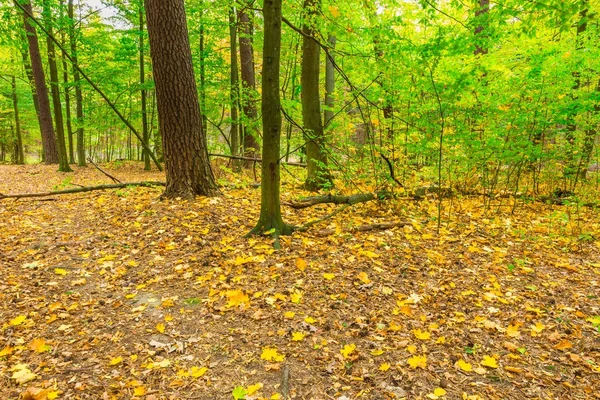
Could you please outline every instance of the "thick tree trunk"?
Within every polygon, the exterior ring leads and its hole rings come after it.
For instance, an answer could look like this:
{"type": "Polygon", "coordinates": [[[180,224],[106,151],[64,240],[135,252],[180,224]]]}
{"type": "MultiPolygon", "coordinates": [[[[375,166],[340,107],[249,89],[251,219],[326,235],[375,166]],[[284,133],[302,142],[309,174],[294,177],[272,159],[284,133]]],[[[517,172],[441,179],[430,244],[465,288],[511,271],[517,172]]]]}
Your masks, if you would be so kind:
{"type": "Polygon", "coordinates": [[[35,25],[29,21],[28,14],[33,15],[32,8],[30,0],[25,0],[19,3],[27,13],[23,12],[24,24],[27,35],[32,71],[38,100],[39,109],[38,116],[42,138],[42,142],[44,153],[45,164],[58,164],[59,160],[51,113],[50,104],[41,55],[35,25]]]}
{"type": "Polygon", "coordinates": [[[52,101],[53,103],[55,127],[57,147],[59,159],[59,171],[64,172],[72,172],[72,169],[70,168],[67,154],[64,129],[64,125],[60,95],[59,81],[55,47],[54,42],[50,36],[53,36],[53,33],[51,8],[48,0],[44,0],[43,5],[43,11],[46,28],[49,34],[47,37],[47,48],[49,69],[50,71],[52,101]]]}
{"type": "MultiPolygon", "coordinates": [[[[143,140],[146,146],[150,147],[150,137],[148,128],[147,111],[147,92],[145,88],[145,68],[144,45],[144,16],[143,1],[140,1],[139,10],[139,60],[140,76],[141,98],[142,126],[143,140]]],[[[143,154],[144,168],[146,170],[151,170],[151,165],[150,154],[144,149],[142,153],[143,154]]]]}
{"type": "Polygon", "coordinates": [[[316,191],[331,182],[327,167],[327,157],[325,151],[325,140],[321,116],[319,87],[320,63],[320,48],[315,39],[314,19],[318,15],[320,7],[320,0],[304,0],[305,21],[303,25],[303,38],[301,74],[301,82],[302,88],[301,97],[304,132],[304,138],[306,143],[307,169],[307,178],[304,186],[309,190],[316,191]]]}
{"type": "MultiPolygon", "coordinates": [[[[230,135],[231,153],[235,156],[240,154],[240,143],[238,111],[239,91],[239,80],[237,54],[237,30],[236,15],[233,6],[229,11],[230,52],[230,91],[231,113],[231,124],[230,135]]],[[[235,167],[239,167],[238,162],[235,167]]]]}
{"type": "Polygon", "coordinates": [[[195,195],[211,195],[215,193],[215,184],[208,156],[206,140],[202,127],[197,88],[195,80],[184,5],[184,0],[146,0],[146,16],[156,89],[159,123],[163,138],[163,145],[166,167],[167,186],[163,196],[169,198],[181,197],[187,199],[193,199],[195,195]]]}
{"type": "Polygon", "coordinates": [[[264,21],[264,36],[262,86],[262,106],[263,140],[261,178],[261,210],[259,220],[256,226],[250,233],[259,234],[269,232],[276,238],[280,235],[290,234],[292,230],[290,226],[284,223],[281,214],[280,191],[280,146],[282,121],[280,99],[280,82],[279,78],[281,41],[281,0],[265,0],[263,9],[264,21]]]}
{"type": "Polygon", "coordinates": [[[71,50],[73,73],[73,77],[75,88],[76,111],[77,125],[77,157],[78,165],[82,167],[86,166],[83,120],[83,99],[80,79],[80,75],[78,70],[77,45],[77,39],[75,33],[74,11],[73,0],[68,0],[69,35],[70,46],[71,50]]]}
{"type": "Polygon", "coordinates": [[[14,114],[15,122],[16,144],[17,145],[16,152],[16,157],[13,161],[17,164],[24,164],[24,152],[23,145],[22,134],[19,115],[17,90],[16,85],[16,79],[14,75],[11,78],[12,95],[14,114]]]}
{"type": "Polygon", "coordinates": [[[243,129],[243,139],[244,155],[247,157],[256,157],[259,151],[257,122],[258,116],[255,97],[256,95],[255,68],[253,56],[253,26],[247,10],[243,7],[250,3],[248,2],[238,11],[238,24],[240,31],[239,38],[242,91],[241,102],[245,119],[245,123],[243,129]]]}

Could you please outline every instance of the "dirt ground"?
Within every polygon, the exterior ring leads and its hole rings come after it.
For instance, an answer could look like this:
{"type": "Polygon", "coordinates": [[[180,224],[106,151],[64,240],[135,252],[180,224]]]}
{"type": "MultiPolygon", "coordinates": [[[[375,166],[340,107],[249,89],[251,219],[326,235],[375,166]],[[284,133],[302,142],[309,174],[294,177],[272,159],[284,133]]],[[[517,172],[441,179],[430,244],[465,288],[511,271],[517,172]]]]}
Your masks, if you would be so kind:
{"type": "MultiPolygon", "coordinates": [[[[0,399],[236,399],[283,399],[286,394],[292,399],[600,399],[600,210],[533,203],[512,207],[507,198],[487,209],[479,198],[445,200],[441,232],[437,232],[435,199],[360,203],[309,229],[281,239],[282,250],[275,251],[269,237],[243,238],[258,218],[260,190],[250,184],[250,177],[219,174],[222,195],[193,202],[158,200],[162,188],[138,187],[32,199],[0,199],[0,399]],[[352,227],[379,222],[408,221],[406,227],[358,232],[352,227]]],[[[73,174],[59,174],[53,165],[0,166],[0,194],[29,193],[111,182],[95,168],[77,168],[73,174]]],[[[124,181],[164,180],[163,173],[142,171],[140,163],[120,163],[101,166],[124,181]]],[[[283,207],[284,219],[297,226],[333,212],[335,206],[318,206],[302,210],[283,207]]],[[[303,195],[293,179],[285,178],[284,201],[303,195]]]]}

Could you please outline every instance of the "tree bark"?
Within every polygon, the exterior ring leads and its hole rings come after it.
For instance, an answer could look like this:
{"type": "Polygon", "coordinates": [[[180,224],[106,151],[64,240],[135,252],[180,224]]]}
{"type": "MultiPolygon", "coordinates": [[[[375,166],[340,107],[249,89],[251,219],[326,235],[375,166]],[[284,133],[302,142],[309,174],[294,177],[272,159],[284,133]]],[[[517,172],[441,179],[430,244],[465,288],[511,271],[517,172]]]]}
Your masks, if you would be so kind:
{"type": "MultiPolygon", "coordinates": [[[[230,91],[231,123],[230,136],[231,154],[235,156],[240,155],[240,142],[238,112],[239,90],[239,80],[237,56],[237,27],[235,10],[232,6],[229,11],[229,22],[230,44],[230,91]]],[[[235,163],[236,168],[239,167],[239,163],[235,163]]]]}
{"type": "MultiPolygon", "coordinates": [[[[72,124],[71,105],[71,100],[69,84],[68,66],[67,59],[63,54],[61,58],[63,70],[63,77],[65,101],[66,119],[68,146],[68,156],[70,164],[74,164],[74,144],[72,124]]],[[[65,7],[64,0],[60,0],[60,17],[63,21],[65,16],[64,13],[65,7]]],[[[64,29],[61,33],[61,43],[63,47],[66,47],[66,33],[64,29]]]]}
{"type": "Polygon", "coordinates": [[[47,39],[47,48],[49,69],[50,71],[52,101],[53,105],[57,148],[59,161],[59,171],[64,172],[73,172],[69,165],[65,140],[64,125],[60,95],[58,71],[56,60],[56,54],[54,42],[51,37],[53,34],[53,26],[51,8],[48,0],[44,0],[43,5],[43,14],[48,34],[47,39]]]}
{"type": "MultiPolygon", "coordinates": [[[[334,104],[335,78],[335,71],[334,60],[326,56],[326,74],[325,83],[326,87],[325,96],[324,127],[325,129],[330,123],[334,116],[333,110],[334,104]]],[[[335,47],[336,41],[336,37],[330,34],[328,38],[328,43],[332,51],[335,47]]]]}
{"type": "Polygon", "coordinates": [[[320,63],[320,48],[314,37],[315,36],[314,19],[319,15],[320,5],[320,0],[304,0],[304,6],[305,20],[303,26],[303,39],[301,73],[301,82],[302,88],[301,97],[304,132],[304,138],[306,143],[307,169],[307,178],[304,186],[309,190],[316,191],[323,187],[331,181],[327,167],[327,157],[325,151],[325,140],[321,116],[319,87],[320,63]]]}
{"type": "Polygon", "coordinates": [[[195,195],[214,195],[216,187],[209,161],[206,140],[202,127],[197,88],[195,80],[184,5],[184,0],[146,0],[146,15],[156,91],[159,123],[163,138],[163,145],[166,167],[167,186],[163,196],[169,198],[179,197],[192,200],[195,195]]]}
{"type": "Polygon", "coordinates": [[[484,20],[488,13],[490,9],[489,0],[479,0],[478,6],[479,6],[475,14],[476,19],[478,19],[483,22],[481,22],[476,26],[475,31],[476,42],[475,46],[474,55],[483,55],[488,54],[488,50],[487,46],[481,44],[485,38],[484,32],[487,26],[487,22],[484,20]]]}
{"type": "Polygon", "coordinates": [[[16,87],[16,79],[14,75],[11,78],[12,95],[14,114],[15,122],[16,144],[17,145],[16,152],[16,159],[12,160],[17,164],[24,164],[24,153],[22,135],[20,120],[19,116],[18,101],[18,97],[16,87]]]}
{"type": "Polygon", "coordinates": [[[255,70],[253,55],[253,25],[247,10],[243,7],[250,5],[248,1],[238,12],[238,25],[240,30],[239,39],[242,91],[241,102],[245,118],[245,122],[243,128],[243,139],[244,155],[247,157],[256,157],[259,151],[258,136],[258,130],[256,127],[258,116],[255,97],[256,93],[255,70]]]}
{"type": "Polygon", "coordinates": [[[275,247],[279,247],[278,235],[291,234],[292,228],[283,222],[281,213],[280,192],[280,146],[282,121],[280,99],[280,79],[279,75],[281,43],[281,22],[282,18],[281,7],[282,0],[265,0],[263,9],[264,21],[264,42],[263,51],[262,94],[263,98],[262,105],[263,138],[261,179],[261,210],[259,220],[250,234],[260,234],[268,232],[276,238],[275,247]]]}
{"type": "Polygon", "coordinates": [[[25,11],[23,14],[25,30],[26,30],[32,71],[35,85],[39,108],[38,116],[42,138],[42,142],[44,153],[45,164],[58,164],[59,159],[53,125],[47,86],[46,85],[45,77],[38,39],[35,27],[29,20],[28,14],[33,15],[32,7],[30,0],[24,0],[19,3],[25,11]]]}
{"type": "Polygon", "coordinates": [[[75,25],[73,0],[68,0],[69,35],[72,60],[73,77],[75,88],[76,111],[77,125],[77,155],[78,165],[82,167],[86,167],[83,119],[83,100],[80,77],[78,69],[77,46],[77,39],[75,33],[75,25]]]}
{"type": "MultiPolygon", "coordinates": [[[[142,132],[143,140],[148,148],[150,145],[150,137],[148,128],[147,111],[147,92],[145,88],[145,68],[144,45],[144,16],[143,1],[140,0],[139,9],[139,60],[140,76],[141,98],[142,126],[142,132]]],[[[151,164],[150,155],[144,148],[142,154],[143,154],[144,168],[146,170],[151,170],[151,164]]]]}
{"type": "Polygon", "coordinates": [[[145,181],[143,182],[130,182],[114,184],[109,184],[94,186],[81,187],[50,192],[31,193],[11,194],[4,194],[0,193],[0,200],[10,198],[18,199],[21,198],[29,198],[46,197],[58,195],[80,193],[101,190],[124,188],[136,186],[150,187],[153,186],[165,186],[164,182],[145,181]]]}

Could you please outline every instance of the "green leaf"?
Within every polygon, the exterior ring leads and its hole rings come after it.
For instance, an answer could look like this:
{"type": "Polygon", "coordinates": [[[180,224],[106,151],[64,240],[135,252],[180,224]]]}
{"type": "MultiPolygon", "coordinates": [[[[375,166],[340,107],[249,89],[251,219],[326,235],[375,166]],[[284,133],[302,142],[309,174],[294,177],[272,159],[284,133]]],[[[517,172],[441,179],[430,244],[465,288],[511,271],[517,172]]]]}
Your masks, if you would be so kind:
{"type": "Polygon", "coordinates": [[[233,398],[236,400],[240,400],[245,399],[247,392],[245,388],[241,386],[236,386],[232,392],[233,398]]]}

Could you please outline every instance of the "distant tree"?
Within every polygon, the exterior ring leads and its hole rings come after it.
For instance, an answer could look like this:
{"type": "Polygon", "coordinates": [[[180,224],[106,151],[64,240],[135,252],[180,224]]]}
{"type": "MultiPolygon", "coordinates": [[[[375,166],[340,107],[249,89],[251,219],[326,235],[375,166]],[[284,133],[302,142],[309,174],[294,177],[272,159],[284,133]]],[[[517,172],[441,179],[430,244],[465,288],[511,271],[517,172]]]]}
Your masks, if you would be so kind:
{"type": "Polygon", "coordinates": [[[166,169],[167,186],[163,196],[169,198],[181,197],[187,199],[193,199],[195,195],[212,195],[217,191],[209,161],[205,135],[203,131],[196,84],[195,80],[184,5],[184,0],[146,0],[146,15],[156,92],[159,123],[163,138],[163,144],[166,169]]]}

